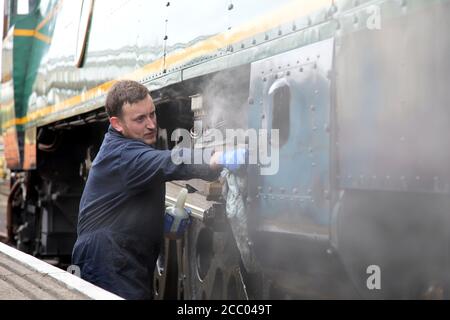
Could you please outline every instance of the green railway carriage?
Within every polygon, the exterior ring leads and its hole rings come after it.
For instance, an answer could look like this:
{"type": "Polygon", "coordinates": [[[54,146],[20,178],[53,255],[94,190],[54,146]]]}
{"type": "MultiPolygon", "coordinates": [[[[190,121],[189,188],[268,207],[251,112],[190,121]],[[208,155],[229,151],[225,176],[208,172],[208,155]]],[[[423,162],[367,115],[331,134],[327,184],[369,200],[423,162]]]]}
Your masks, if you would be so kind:
{"type": "MultiPolygon", "coordinates": [[[[157,265],[154,284],[158,298],[346,298],[353,297],[386,298],[447,297],[449,270],[450,149],[447,137],[450,132],[450,102],[449,24],[450,2],[446,0],[217,0],[213,1],[79,0],[21,0],[5,2],[2,60],[1,120],[7,166],[12,170],[11,191],[8,200],[8,240],[22,250],[44,258],[58,258],[62,264],[67,263],[75,240],[79,200],[92,162],[101,143],[108,124],[104,106],[106,91],[119,79],[135,79],[148,87],[156,104],[159,128],[158,147],[173,148],[175,143],[171,138],[178,128],[189,130],[196,149],[212,142],[207,139],[209,130],[241,129],[240,134],[251,131],[277,130],[279,142],[272,142],[280,162],[249,166],[246,177],[247,187],[242,191],[244,221],[237,224],[227,210],[226,199],[202,182],[191,182],[199,191],[187,200],[197,217],[182,241],[166,241],[157,265]]],[[[181,182],[167,186],[167,202],[173,201],[181,182]]]]}

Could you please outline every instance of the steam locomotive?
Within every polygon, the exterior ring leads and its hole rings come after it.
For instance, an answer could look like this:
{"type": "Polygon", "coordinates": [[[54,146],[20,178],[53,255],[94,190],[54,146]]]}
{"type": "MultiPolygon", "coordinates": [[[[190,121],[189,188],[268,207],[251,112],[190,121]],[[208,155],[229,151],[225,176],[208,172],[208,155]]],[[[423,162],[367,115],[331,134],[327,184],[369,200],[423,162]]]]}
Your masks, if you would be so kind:
{"type": "Polygon", "coordinates": [[[173,149],[178,141],[172,138],[180,128],[190,132],[193,149],[213,144],[225,146],[229,142],[207,140],[211,130],[239,130],[245,144],[250,132],[276,131],[278,140],[268,139],[274,151],[266,162],[259,155],[255,165],[248,166],[239,195],[242,202],[237,221],[229,212],[230,201],[221,189],[226,182],[209,184],[199,181],[178,181],[167,185],[167,204],[173,203],[180,188],[188,185],[197,191],[186,200],[195,218],[183,239],[166,240],[155,270],[154,285],[157,298],[201,299],[398,298],[447,298],[449,281],[450,189],[450,73],[449,0],[261,0],[173,1],[117,0],[18,0],[5,2],[2,59],[1,120],[7,166],[12,173],[7,215],[8,240],[20,249],[44,259],[55,258],[68,265],[76,234],[78,207],[85,181],[109,123],[103,107],[107,90],[119,79],[134,79],[148,87],[156,105],[159,130],[158,147],[173,149]]]}

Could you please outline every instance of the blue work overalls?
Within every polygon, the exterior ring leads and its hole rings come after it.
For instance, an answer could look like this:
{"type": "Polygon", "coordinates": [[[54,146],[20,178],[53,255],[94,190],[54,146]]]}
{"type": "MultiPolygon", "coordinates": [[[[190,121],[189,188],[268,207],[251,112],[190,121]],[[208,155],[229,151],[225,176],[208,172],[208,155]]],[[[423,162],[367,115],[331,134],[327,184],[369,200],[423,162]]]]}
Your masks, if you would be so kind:
{"type": "MultiPolygon", "coordinates": [[[[78,222],[78,237],[72,253],[72,263],[80,267],[82,278],[96,285],[127,299],[151,299],[153,273],[163,237],[163,218],[165,207],[165,182],[172,180],[187,180],[193,178],[201,178],[209,181],[217,178],[220,170],[211,170],[208,165],[188,165],[184,163],[177,165],[171,160],[171,152],[167,150],[158,150],[140,141],[124,137],[110,126],[99,151],[93,163],[80,203],[78,222]]],[[[189,153],[187,149],[180,149],[181,158],[186,159],[189,153]]]]}

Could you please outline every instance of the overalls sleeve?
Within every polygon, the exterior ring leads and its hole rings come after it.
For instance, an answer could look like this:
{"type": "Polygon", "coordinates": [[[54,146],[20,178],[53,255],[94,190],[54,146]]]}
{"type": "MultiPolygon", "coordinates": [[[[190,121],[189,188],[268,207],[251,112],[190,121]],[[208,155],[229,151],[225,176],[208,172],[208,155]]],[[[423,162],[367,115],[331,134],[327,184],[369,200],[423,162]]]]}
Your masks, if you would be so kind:
{"type": "Polygon", "coordinates": [[[177,149],[177,157],[182,163],[172,161],[171,150],[159,150],[148,147],[130,147],[124,149],[121,156],[122,164],[122,168],[121,172],[124,185],[130,190],[139,190],[146,189],[153,185],[162,183],[173,180],[187,180],[197,178],[211,181],[216,179],[220,173],[220,169],[211,169],[209,165],[205,164],[190,164],[191,154],[191,149],[177,149]]]}

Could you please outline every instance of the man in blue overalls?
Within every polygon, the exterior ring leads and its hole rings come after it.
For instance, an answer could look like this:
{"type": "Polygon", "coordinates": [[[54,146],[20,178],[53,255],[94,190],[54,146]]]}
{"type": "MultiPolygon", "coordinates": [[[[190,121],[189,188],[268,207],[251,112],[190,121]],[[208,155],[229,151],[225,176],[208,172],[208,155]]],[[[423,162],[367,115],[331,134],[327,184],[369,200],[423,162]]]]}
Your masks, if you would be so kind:
{"type": "MultiPolygon", "coordinates": [[[[157,127],[155,107],[146,87],[136,82],[125,80],[116,83],[109,92],[106,99],[106,109],[110,122],[110,126],[99,151],[93,163],[80,203],[78,222],[78,237],[73,250],[72,263],[80,267],[82,278],[96,285],[127,299],[151,299],[153,273],[163,237],[163,220],[165,208],[165,182],[172,180],[184,180],[199,178],[211,181],[217,178],[221,170],[220,155],[213,154],[210,164],[197,165],[175,164],[172,160],[170,150],[157,150],[152,147],[157,138],[157,127]]],[[[180,149],[180,158],[188,156],[189,149],[180,149]]]]}

